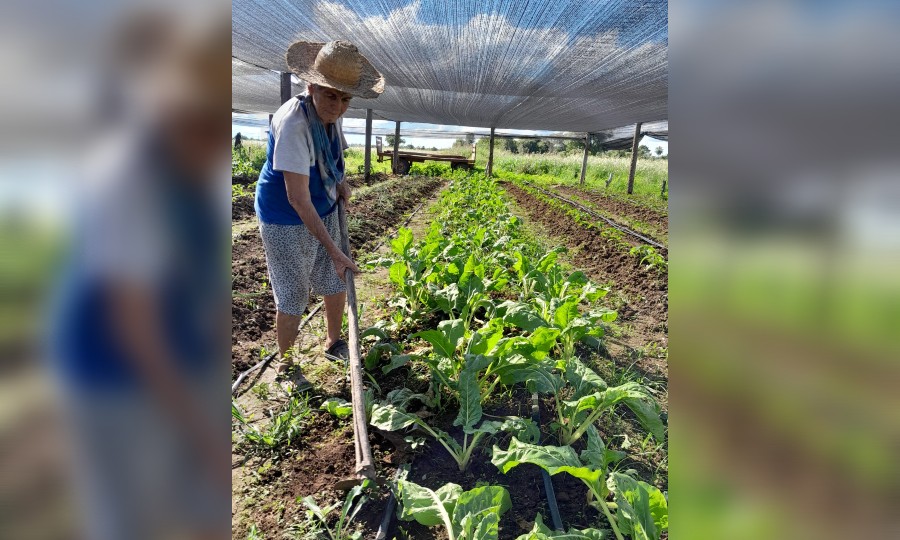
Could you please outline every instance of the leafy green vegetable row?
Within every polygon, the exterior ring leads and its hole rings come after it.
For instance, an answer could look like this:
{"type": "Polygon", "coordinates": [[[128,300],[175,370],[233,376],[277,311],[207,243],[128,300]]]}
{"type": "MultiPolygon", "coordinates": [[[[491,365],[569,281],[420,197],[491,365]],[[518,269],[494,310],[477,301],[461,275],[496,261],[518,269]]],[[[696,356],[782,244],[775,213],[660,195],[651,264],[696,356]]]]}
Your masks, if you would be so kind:
{"type": "MultiPolygon", "coordinates": [[[[663,517],[658,505],[666,500],[656,488],[619,473],[609,474],[609,465],[625,455],[605,448],[593,423],[621,403],[631,409],[644,428],[660,441],[665,437],[658,404],[648,389],[634,382],[612,387],[575,357],[576,344],[601,347],[605,324],[615,320],[617,313],[597,303],[610,291],[592,284],[582,272],[566,272],[557,261],[560,249],[544,253],[526,237],[520,220],[511,215],[497,185],[491,180],[472,177],[454,181],[441,197],[441,213],[418,244],[409,230],[403,229],[391,245],[393,256],[377,261],[387,267],[397,292],[390,305],[397,309],[392,320],[366,332],[378,338],[367,357],[367,367],[374,370],[385,349],[394,354],[382,369],[386,373],[411,361],[423,362],[431,373],[431,391],[426,395],[394,390],[385,402],[372,404],[370,422],[382,430],[417,429],[436,439],[454,459],[462,472],[468,467],[478,446],[500,430],[514,434],[508,451],[493,447],[494,463],[504,472],[519,463],[533,463],[553,474],[564,471],[590,481],[588,486],[598,508],[603,511],[617,537],[658,538],[664,526],[645,517],[654,508],[663,517]],[[554,424],[561,447],[537,446],[539,430],[530,420],[513,417],[483,420],[483,407],[499,387],[523,384],[531,391],[554,395],[557,417],[554,424]],[[428,407],[442,407],[445,397],[460,408],[453,424],[463,429],[463,444],[408,409],[417,401],[428,407]],[[416,327],[424,320],[432,320],[436,313],[443,319],[436,326],[411,334],[432,345],[426,354],[400,354],[396,347],[386,345],[387,332],[416,327]],[[587,434],[589,450],[580,460],[570,445],[587,434]],[[636,483],[637,502],[625,508],[627,478],[636,483]],[[558,463],[535,457],[553,450],[562,461],[558,463]],[[604,500],[612,492],[617,498],[615,503],[604,500]]],[[[496,525],[504,508],[504,488],[492,487],[461,494],[459,486],[448,484],[436,493],[406,481],[400,486],[404,516],[430,526],[443,524],[452,539],[497,538],[496,525]],[[445,499],[461,500],[469,493],[473,504],[449,506],[445,499]]],[[[557,538],[538,521],[533,532],[520,538],[557,538]]],[[[571,538],[600,538],[589,531],[571,538]]]]}

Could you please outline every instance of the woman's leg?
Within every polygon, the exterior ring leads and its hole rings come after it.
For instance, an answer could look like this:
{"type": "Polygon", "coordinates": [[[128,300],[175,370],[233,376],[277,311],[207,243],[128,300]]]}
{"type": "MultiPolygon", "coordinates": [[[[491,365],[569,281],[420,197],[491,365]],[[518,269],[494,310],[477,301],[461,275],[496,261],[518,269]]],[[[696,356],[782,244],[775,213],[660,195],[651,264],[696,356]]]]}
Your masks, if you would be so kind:
{"type": "Polygon", "coordinates": [[[303,316],[292,315],[278,311],[276,313],[276,333],[280,356],[283,360],[287,351],[294,346],[299,332],[299,325],[303,316]]]}
{"type": "Polygon", "coordinates": [[[341,330],[346,299],[346,292],[340,292],[340,293],[324,296],[324,300],[327,324],[327,336],[326,349],[330,348],[341,336],[341,330]]]}

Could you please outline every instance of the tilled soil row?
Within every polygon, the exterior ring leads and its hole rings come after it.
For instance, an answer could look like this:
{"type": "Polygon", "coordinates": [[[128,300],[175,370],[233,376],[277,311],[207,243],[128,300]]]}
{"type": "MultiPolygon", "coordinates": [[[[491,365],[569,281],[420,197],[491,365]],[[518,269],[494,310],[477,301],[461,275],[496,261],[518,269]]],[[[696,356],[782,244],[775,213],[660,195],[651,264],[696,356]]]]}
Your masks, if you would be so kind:
{"type": "Polygon", "coordinates": [[[612,282],[627,293],[628,302],[619,312],[620,320],[628,321],[639,318],[642,329],[650,333],[647,337],[661,343],[667,343],[668,289],[667,274],[642,267],[637,258],[628,254],[600,235],[598,231],[583,227],[562,211],[536,198],[514,184],[506,183],[504,188],[522,211],[526,212],[531,220],[541,224],[554,236],[564,239],[567,246],[574,251],[574,265],[585,272],[594,280],[600,283],[612,282]]]}
{"type": "Polygon", "coordinates": [[[554,186],[552,189],[569,198],[579,198],[590,203],[597,208],[613,215],[623,216],[633,220],[640,221],[648,224],[667,235],[668,231],[668,217],[646,207],[603,196],[597,193],[566,186],[554,186]]]}

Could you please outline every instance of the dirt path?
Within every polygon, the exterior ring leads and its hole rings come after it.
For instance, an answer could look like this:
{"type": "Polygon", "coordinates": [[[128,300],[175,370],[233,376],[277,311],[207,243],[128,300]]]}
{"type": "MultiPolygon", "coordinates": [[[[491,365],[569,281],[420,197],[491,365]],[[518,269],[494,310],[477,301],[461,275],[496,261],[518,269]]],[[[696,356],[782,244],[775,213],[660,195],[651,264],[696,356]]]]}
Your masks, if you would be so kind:
{"type": "Polygon", "coordinates": [[[557,240],[570,248],[569,261],[574,267],[583,270],[597,283],[611,284],[618,295],[621,305],[613,305],[619,313],[618,322],[626,331],[621,340],[610,338],[610,354],[620,363],[627,365],[633,362],[637,368],[653,378],[667,378],[667,361],[653,356],[654,349],[668,348],[668,289],[667,274],[643,268],[638,263],[637,259],[608,242],[596,231],[581,226],[563,212],[532,196],[512,183],[505,183],[504,187],[521,215],[537,228],[537,233],[557,240]]]}

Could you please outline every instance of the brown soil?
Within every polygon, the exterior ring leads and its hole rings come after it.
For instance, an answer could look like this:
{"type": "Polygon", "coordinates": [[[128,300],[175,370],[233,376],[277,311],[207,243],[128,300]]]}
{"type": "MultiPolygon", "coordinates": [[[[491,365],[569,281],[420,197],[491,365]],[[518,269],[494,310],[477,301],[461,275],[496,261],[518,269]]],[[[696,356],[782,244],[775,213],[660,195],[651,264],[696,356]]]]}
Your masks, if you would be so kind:
{"type": "MultiPolygon", "coordinates": [[[[626,303],[618,309],[619,314],[618,323],[632,323],[634,333],[629,340],[635,344],[646,344],[652,341],[664,346],[668,346],[668,287],[667,274],[642,267],[637,259],[602,237],[596,229],[590,229],[578,224],[561,210],[555,208],[529,194],[514,184],[506,183],[504,188],[522,212],[526,213],[529,220],[541,225],[550,236],[561,239],[570,249],[570,258],[573,266],[582,270],[598,283],[612,284],[614,288],[626,293],[626,303]]],[[[645,357],[640,360],[639,367],[648,374],[656,376],[667,374],[665,361],[645,357]]]]}
{"type": "Polygon", "coordinates": [[[238,221],[247,219],[255,216],[254,199],[254,195],[249,195],[241,197],[232,198],[232,221],[238,221]]]}
{"type": "Polygon", "coordinates": [[[588,201],[594,206],[611,214],[625,217],[646,223],[652,226],[665,234],[668,234],[668,216],[659,213],[647,207],[638,205],[607,197],[597,193],[566,186],[554,186],[554,190],[571,199],[575,197],[588,201]]]}
{"type": "MultiPolygon", "coordinates": [[[[355,458],[352,427],[349,420],[340,421],[325,413],[316,413],[304,430],[303,436],[292,444],[285,454],[271,466],[259,457],[248,464],[260,472],[255,484],[264,488],[262,504],[255,505],[252,520],[268,538],[278,537],[292,523],[305,521],[305,507],[300,500],[312,494],[320,507],[344,500],[345,492],[335,489],[336,482],[354,476],[355,458]]],[[[365,531],[362,538],[373,538],[378,529],[384,514],[389,494],[386,488],[371,489],[368,498],[354,521],[365,531]]],[[[377,434],[371,434],[370,442],[380,481],[392,478],[396,469],[393,446],[377,434]]],[[[237,491],[234,496],[254,497],[253,487],[246,487],[237,491]]],[[[245,539],[246,531],[234,530],[233,539],[245,539]]]]}

